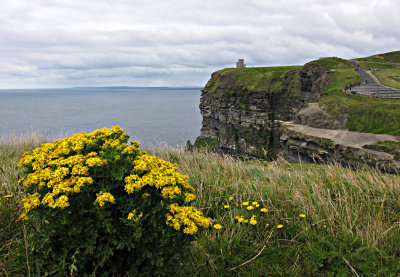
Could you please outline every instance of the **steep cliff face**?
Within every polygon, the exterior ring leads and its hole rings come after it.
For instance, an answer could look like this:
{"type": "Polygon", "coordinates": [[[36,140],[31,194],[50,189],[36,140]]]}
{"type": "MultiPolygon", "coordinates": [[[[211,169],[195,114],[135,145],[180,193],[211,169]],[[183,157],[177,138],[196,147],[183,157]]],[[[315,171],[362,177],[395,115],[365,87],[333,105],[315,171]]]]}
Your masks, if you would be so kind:
{"type": "Polygon", "coordinates": [[[275,125],[276,120],[289,121],[309,102],[314,102],[329,85],[329,73],[322,67],[311,65],[300,67],[283,67],[232,69],[226,69],[213,73],[211,78],[203,90],[200,102],[200,108],[203,119],[201,134],[197,139],[195,145],[199,146],[207,145],[220,151],[234,155],[245,156],[249,158],[274,158],[280,146],[280,134],[275,125]]]}

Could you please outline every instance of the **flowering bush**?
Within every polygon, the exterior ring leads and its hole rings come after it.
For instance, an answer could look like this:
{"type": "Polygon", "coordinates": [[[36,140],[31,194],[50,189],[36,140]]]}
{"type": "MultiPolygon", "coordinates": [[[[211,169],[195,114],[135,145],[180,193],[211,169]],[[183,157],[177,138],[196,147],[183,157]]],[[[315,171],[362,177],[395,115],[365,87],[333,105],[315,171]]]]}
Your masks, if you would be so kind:
{"type": "Polygon", "coordinates": [[[187,176],[179,173],[176,165],[147,154],[139,148],[139,142],[128,143],[129,136],[118,126],[94,131],[90,134],[80,133],[67,138],[44,144],[31,152],[26,152],[18,165],[25,169],[25,177],[19,181],[27,193],[24,203],[24,210],[20,217],[21,220],[26,220],[35,231],[30,239],[34,270],[36,275],[75,275],[82,276],[87,274],[108,276],[167,275],[178,268],[180,260],[187,250],[190,242],[199,230],[213,226],[211,221],[189,203],[195,199],[194,188],[189,185],[187,176]]]}

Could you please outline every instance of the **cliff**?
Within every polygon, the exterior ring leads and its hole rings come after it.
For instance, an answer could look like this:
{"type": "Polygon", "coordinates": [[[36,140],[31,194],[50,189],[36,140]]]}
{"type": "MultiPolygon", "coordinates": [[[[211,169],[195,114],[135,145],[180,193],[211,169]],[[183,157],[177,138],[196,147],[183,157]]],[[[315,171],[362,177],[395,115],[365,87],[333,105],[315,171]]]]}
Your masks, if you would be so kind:
{"type": "MultiPolygon", "coordinates": [[[[382,168],[392,172],[400,169],[397,150],[384,150],[376,145],[367,149],[371,145],[381,141],[381,137],[372,135],[367,142],[361,145],[355,144],[348,145],[344,140],[337,140],[332,144],[332,138],[338,135],[337,130],[347,132],[348,113],[332,113],[317,102],[326,96],[328,88],[332,88],[332,80],[338,79],[329,64],[339,64],[349,73],[348,62],[337,58],[311,62],[303,66],[252,68],[239,69],[229,68],[214,72],[202,92],[200,103],[200,110],[203,117],[201,135],[196,139],[195,147],[204,147],[227,154],[254,159],[275,159],[279,155],[292,162],[325,162],[336,161],[346,165],[354,165],[362,163],[382,168]],[[297,126],[306,126],[312,128],[317,128],[318,132],[305,128],[297,128],[295,132],[293,127],[289,127],[288,122],[293,122],[297,126]],[[319,136],[326,130],[331,130],[327,136],[319,136]]],[[[398,149],[399,137],[387,136],[384,141],[390,141],[389,145],[398,149]]],[[[351,136],[355,141],[363,137],[362,133],[351,132],[351,136]]]]}
{"type": "Polygon", "coordinates": [[[274,158],[280,145],[279,135],[276,131],[276,120],[287,121],[293,120],[295,116],[307,103],[315,101],[329,84],[328,72],[319,66],[305,66],[303,67],[279,67],[235,69],[226,69],[215,72],[203,90],[200,102],[200,108],[203,118],[201,134],[195,142],[195,146],[206,146],[226,153],[254,158],[274,158]]]}

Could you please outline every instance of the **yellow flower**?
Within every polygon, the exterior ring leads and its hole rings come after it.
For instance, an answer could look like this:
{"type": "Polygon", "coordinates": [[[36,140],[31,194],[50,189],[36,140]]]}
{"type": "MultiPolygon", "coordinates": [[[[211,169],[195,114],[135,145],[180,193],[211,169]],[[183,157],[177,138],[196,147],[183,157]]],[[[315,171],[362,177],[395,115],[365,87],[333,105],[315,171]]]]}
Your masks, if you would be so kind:
{"type": "Polygon", "coordinates": [[[4,195],[3,197],[7,199],[12,197],[15,195],[10,194],[8,195],[4,195]]]}
{"type": "Polygon", "coordinates": [[[150,196],[150,194],[148,193],[144,193],[142,196],[143,199],[148,199],[150,196]]]}
{"type": "Polygon", "coordinates": [[[219,230],[223,227],[219,224],[216,224],[212,227],[215,229],[219,230]]]}
{"type": "Polygon", "coordinates": [[[280,224],[278,225],[277,226],[278,230],[279,229],[283,228],[283,226],[284,225],[280,224]]]}
{"type": "Polygon", "coordinates": [[[248,220],[244,220],[244,223],[248,223],[248,220]]]}
{"type": "Polygon", "coordinates": [[[101,206],[104,206],[105,202],[111,202],[111,203],[115,201],[115,199],[111,193],[105,192],[100,191],[100,192],[96,194],[97,198],[96,197],[95,203],[98,203],[100,207],[101,206]]]}
{"type": "Polygon", "coordinates": [[[252,205],[256,207],[257,208],[260,206],[258,202],[256,201],[252,202],[252,205]]]}
{"type": "Polygon", "coordinates": [[[55,207],[60,207],[61,209],[65,209],[64,208],[69,206],[68,199],[69,198],[65,195],[63,195],[59,197],[55,202],[55,207]]]}
{"type": "Polygon", "coordinates": [[[251,219],[250,222],[251,225],[256,225],[257,223],[258,222],[254,219],[251,219]]]}
{"type": "Polygon", "coordinates": [[[264,213],[268,212],[268,209],[266,208],[262,208],[260,211],[264,213]]]}
{"type": "Polygon", "coordinates": [[[224,209],[229,209],[231,207],[228,205],[224,205],[224,209]]]}
{"type": "Polygon", "coordinates": [[[134,217],[135,213],[135,209],[134,211],[129,213],[127,219],[130,220],[134,217]]]}
{"type": "Polygon", "coordinates": [[[300,214],[298,215],[302,218],[305,218],[307,216],[304,214],[300,214]]]}
{"type": "Polygon", "coordinates": [[[233,197],[230,197],[228,198],[230,202],[231,201],[233,200],[233,197]]]}
{"type": "Polygon", "coordinates": [[[239,224],[240,223],[244,222],[244,218],[242,217],[241,216],[238,220],[239,224]]]}
{"type": "Polygon", "coordinates": [[[235,220],[239,220],[239,216],[237,216],[236,215],[235,220]]]}
{"type": "Polygon", "coordinates": [[[212,227],[212,224],[210,220],[204,216],[202,212],[197,210],[193,207],[181,207],[177,204],[172,204],[168,206],[170,213],[171,214],[167,214],[167,219],[166,224],[176,229],[176,230],[180,230],[181,226],[186,226],[183,231],[188,234],[195,234],[198,230],[198,225],[205,228],[212,227]]]}
{"type": "Polygon", "coordinates": [[[142,216],[143,218],[143,214],[142,212],[138,213],[140,214],[136,216],[136,210],[134,210],[128,214],[127,219],[130,220],[135,219],[133,220],[138,221],[142,216]]]}
{"type": "Polygon", "coordinates": [[[249,202],[243,202],[242,205],[244,206],[248,206],[249,204],[249,202]]]}
{"type": "Polygon", "coordinates": [[[253,210],[255,208],[253,206],[249,206],[248,205],[247,210],[253,210]]]}
{"type": "Polygon", "coordinates": [[[190,202],[196,199],[196,198],[195,194],[191,193],[185,193],[185,200],[186,202],[190,202]]]}

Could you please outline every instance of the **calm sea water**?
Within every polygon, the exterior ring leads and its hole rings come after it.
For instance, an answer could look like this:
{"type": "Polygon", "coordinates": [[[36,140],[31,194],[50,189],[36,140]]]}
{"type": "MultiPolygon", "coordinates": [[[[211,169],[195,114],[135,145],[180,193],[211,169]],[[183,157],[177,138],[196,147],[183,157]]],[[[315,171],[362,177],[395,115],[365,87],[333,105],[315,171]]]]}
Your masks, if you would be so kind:
{"type": "Polygon", "coordinates": [[[202,118],[198,107],[201,93],[199,89],[145,88],[75,88],[71,89],[41,89],[19,90],[0,90],[0,135],[6,137],[34,132],[38,132],[48,139],[52,140],[70,135],[77,132],[89,132],[99,128],[117,125],[123,128],[130,135],[132,140],[137,140],[147,145],[156,145],[160,143],[165,143],[172,147],[185,144],[189,138],[192,142],[200,134],[201,122],[202,118]]]}

